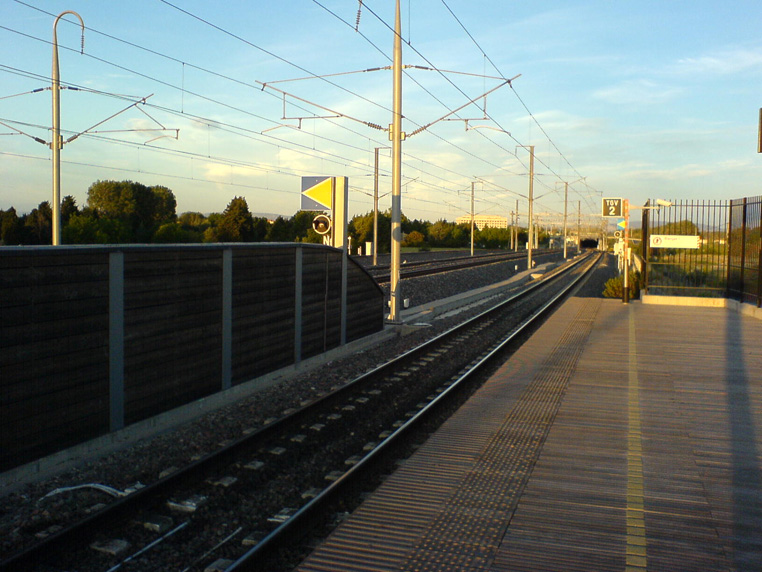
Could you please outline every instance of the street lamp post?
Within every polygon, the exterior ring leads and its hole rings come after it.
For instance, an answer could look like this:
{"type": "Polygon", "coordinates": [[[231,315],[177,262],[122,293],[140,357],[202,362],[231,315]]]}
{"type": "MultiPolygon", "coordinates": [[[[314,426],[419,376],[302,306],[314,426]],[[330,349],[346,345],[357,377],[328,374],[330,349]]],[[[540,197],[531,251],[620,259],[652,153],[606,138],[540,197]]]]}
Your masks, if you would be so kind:
{"type": "Polygon", "coordinates": [[[640,210],[658,210],[662,207],[670,207],[674,204],[670,201],[661,199],[656,200],[656,206],[630,207],[629,200],[625,199],[622,202],[622,214],[625,222],[623,252],[623,266],[624,270],[623,285],[623,304],[629,304],[629,273],[630,251],[629,247],[630,235],[629,229],[630,229],[629,219],[630,213],[630,208],[640,210]]]}
{"type": "Polygon", "coordinates": [[[84,47],[84,24],[80,15],[73,11],[64,11],[54,20],[53,31],[52,86],[52,139],[50,144],[52,152],[52,184],[53,188],[52,207],[52,245],[61,245],[61,207],[60,174],[60,151],[63,145],[60,130],[60,80],[57,35],[57,24],[64,15],[71,14],[77,17],[80,21],[82,33],[82,51],[84,47]]]}
{"type": "Polygon", "coordinates": [[[624,269],[623,288],[623,304],[629,304],[629,259],[630,255],[629,250],[629,200],[625,199],[623,202],[623,217],[625,222],[623,252],[624,258],[623,265],[624,269]]]}

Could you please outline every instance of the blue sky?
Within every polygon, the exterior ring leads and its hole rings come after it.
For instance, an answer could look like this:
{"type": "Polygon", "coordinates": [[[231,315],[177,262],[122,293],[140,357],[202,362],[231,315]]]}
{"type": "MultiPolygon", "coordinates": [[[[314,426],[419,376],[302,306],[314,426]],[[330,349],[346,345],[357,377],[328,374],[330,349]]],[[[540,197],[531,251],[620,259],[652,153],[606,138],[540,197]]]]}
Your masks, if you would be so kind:
{"type": "MultiPolygon", "coordinates": [[[[149,99],[96,128],[120,132],[84,134],[62,150],[62,193],[85,205],[88,186],[98,179],[132,180],[173,189],[179,211],[221,212],[234,196],[245,196],[252,212],[291,215],[299,209],[301,176],[349,176],[351,215],[372,211],[373,149],[390,145],[386,133],[366,125],[391,123],[392,74],[387,70],[350,73],[391,64],[394,1],[364,0],[357,32],[358,0],[289,0],[282,2],[167,0],[104,2],[100,0],[3,0],[0,11],[0,132],[0,208],[27,212],[52,196],[50,150],[26,135],[50,141],[51,91],[27,93],[50,84],[52,26],[56,15],[66,10],[78,11],[85,23],[85,54],[79,55],[80,28],[62,19],[58,26],[61,84],[87,89],[62,91],[62,128],[67,139],[153,93],[149,99]],[[135,131],[163,126],[180,132],[135,131]]],[[[757,1],[586,1],[402,0],[403,63],[432,69],[408,69],[403,80],[403,129],[410,134],[501,84],[500,78],[518,77],[483,100],[407,139],[403,145],[403,212],[410,218],[453,220],[469,211],[471,182],[475,180],[476,213],[509,215],[517,207],[526,222],[529,154],[524,146],[535,145],[535,210],[544,221],[558,221],[563,209],[563,181],[570,182],[569,211],[598,216],[601,197],[622,197],[641,205],[647,198],[724,199],[762,194],[762,156],[757,154],[757,120],[762,97],[762,5],[757,1]]],[[[389,209],[391,165],[387,150],[380,150],[380,207],[389,209]]]]}

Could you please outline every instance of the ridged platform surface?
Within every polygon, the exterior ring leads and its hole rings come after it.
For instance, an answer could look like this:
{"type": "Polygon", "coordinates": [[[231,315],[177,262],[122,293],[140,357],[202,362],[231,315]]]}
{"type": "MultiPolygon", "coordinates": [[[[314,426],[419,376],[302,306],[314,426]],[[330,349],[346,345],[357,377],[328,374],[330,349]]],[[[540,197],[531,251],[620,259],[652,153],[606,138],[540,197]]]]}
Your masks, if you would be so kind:
{"type": "Polygon", "coordinates": [[[724,309],[656,306],[593,298],[571,298],[480,390],[298,567],[300,571],[634,571],[657,570],[691,571],[762,570],[762,322],[724,309]]]}

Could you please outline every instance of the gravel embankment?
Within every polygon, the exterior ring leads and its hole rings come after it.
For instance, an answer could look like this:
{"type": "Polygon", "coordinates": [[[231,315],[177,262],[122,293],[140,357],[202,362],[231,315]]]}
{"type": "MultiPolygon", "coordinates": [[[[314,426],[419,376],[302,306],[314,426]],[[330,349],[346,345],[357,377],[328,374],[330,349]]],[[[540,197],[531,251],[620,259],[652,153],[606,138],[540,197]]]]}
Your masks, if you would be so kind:
{"type": "MultiPolygon", "coordinates": [[[[158,479],[161,472],[171,467],[181,467],[196,457],[219,447],[221,442],[238,437],[248,428],[261,426],[267,418],[278,417],[285,410],[299,405],[364,372],[420,343],[424,339],[444,330],[453,324],[453,318],[438,320],[436,325],[384,343],[293,377],[245,398],[234,404],[204,415],[196,420],[181,427],[138,442],[122,450],[94,459],[87,460],[65,473],[0,494],[0,558],[44,535],[55,531],[55,526],[64,524],[84,507],[109,502],[111,497],[98,491],[84,490],[60,494],[41,500],[48,493],[58,488],[88,483],[97,483],[124,490],[137,482],[148,483],[158,479]]],[[[501,263],[437,276],[410,279],[403,282],[403,297],[411,299],[411,307],[505,280],[512,274],[514,263],[501,263]]],[[[600,296],[605,281],[615,273],[615,265],[610,264],[599,271],[578,296],[600,296]]]]}

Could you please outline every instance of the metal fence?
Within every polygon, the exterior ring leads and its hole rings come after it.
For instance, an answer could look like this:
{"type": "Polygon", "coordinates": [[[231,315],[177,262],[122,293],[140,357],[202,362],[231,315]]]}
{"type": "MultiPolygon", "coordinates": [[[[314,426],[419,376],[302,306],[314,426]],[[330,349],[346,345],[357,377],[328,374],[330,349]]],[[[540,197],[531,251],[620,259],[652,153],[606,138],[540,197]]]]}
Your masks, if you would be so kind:
{"type": "MultiPolygon", "coordinates": [[[[659,206],[656,201],[649,201],[642,207],[642,217],[640,254],[646,262],[643,279],[645,291],[652,294],[713,297],[726,297],[761,306],[762,299],[762,196],[725,201],[675,201],[669,206],[659,206]],[[656,235],[698,236],[698,248],[654,248],[651,238],[656,235]]],[[[637,239],[638,235],[636,230],[632,235],[637,239]]]]}
{"type": "Polygon", "coordinates": [[[709,297],[724,297],[727,293],[728,267],[728,236],[730,205],[729,201],[672,201],[671,206],[659,206],[656,201],[649,201],[642,207],[641,246],[640,253],[646,263],[643,280],[646,291],[650,294],[709,297]],[[651,237],[664,236],[697,236],[697,248],[659,248],[653,247],[651,237]]]}
{"type": "Polygon", "coordinates": [[[759,307],[762,302],[762,241],[760,237],[760,230],[762,226],[762,197],[758,197],[730,200],[730,222],[728,234],[729,247],[727,281],[727,296],[744,302],[753,303],[759,307]]]}

